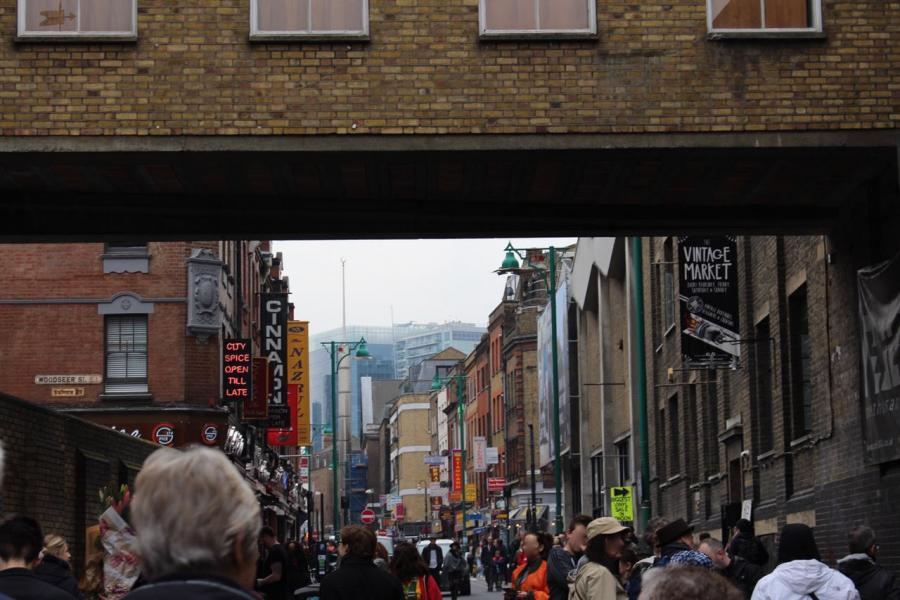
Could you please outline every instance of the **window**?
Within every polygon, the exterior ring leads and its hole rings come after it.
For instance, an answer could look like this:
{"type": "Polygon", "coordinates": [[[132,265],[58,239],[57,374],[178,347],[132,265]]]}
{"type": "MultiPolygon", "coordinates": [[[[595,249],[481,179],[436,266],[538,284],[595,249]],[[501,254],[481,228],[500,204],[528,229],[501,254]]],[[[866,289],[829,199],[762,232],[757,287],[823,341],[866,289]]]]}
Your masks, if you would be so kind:
{"type": "Polygon", "coordinates": [[[480,0],[480,37],[486,38],[535,37],[539,38],[580,37],[592,37],[596,35],[595,0],[480,0]]]}
{"type": "Polygon", "coordinates": [[[668,333],[670,329],[674,328],[675,322],[675,309],[674,305],[675,301],[674,286],[674,263],[673,240],[670,238],[665,241],[664,248],[663,281],[662,280],[663,294],[663,331],[668,333]]]}
{"type": "MultiPolygon", "coordinates": [[[[363,40],[368,39],[369,30],[368,19],[368,0],[251,0],[251,39],[264,40],[289,38],[316,39],[352,39],[363,40]]],[[[441,334],[436,334],[439,341],[441,334]]]]}
{"type": "Polygon", "coordinates": [[[792,425],[791,432],[795,440],[811,432],[811,407],[812,401],[811,378],[811,350],[809,332],[807,296],[806,285],[805,284],[789,296],[789,313],[791,368],[791,405],[792,425]]]}
{"type": "Polygon", "coordinates": [[[755,330],[756,392],[756,417],[758,433],[758,444],[757,453],[762,454],[773,449],[774,445],[772,409],[773,398],[772,391],[772,359],[769,318],[765,317],[757,324],[755,330]]]}
{"type": "Polygon", "coordinates": [[[137,40],[137,0],[18,0],[18,38],[40,40],[105,39],[120,40],[137,40]]]}
{"type": "Polygon", "coordinates": [[[629,437],[626,438],[615,444],[618,468],[618,481],[620,486],[628,485],[631,479],[630,441],[629,437]]]}
{"type": "Polygon", "coordinates": [[[106,317],[106,379],[105,392],[111,394],[148,393],[147,367],[147,315],[125,316],[112,315],[106,317]]]}
{"type": "Polygon", "coordinates": [[[671,396],[668,402],[668,408],[669,444],[669,451],[670,467],[669,476],[672,477],[680,473],[680,464],[679,432],[680,430],[678,400],[678,394],[671,396]]]}
{"type": "Polygon", "coordinates": [[[778,33],[789,34],[818,33],[822,32],[821,0],[708,0],[708,31],[714,35],[719,34],[725,37],[729,35],[746,36],[758,35],[762,33],[778,33]]]}

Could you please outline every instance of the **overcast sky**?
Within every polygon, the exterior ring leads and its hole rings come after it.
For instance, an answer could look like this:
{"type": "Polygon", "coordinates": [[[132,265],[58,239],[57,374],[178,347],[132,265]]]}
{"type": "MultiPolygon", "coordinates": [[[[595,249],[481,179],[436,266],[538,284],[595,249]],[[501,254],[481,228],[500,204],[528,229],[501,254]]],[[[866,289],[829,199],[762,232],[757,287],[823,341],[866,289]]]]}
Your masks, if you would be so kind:
{"type": "MultiPolygon", "coordinates": [[[[441,322],[455,320],[485,325],[490,312],[501,300],[506,280],[493,272],[502,262],[507,239],[453,240],[277,241],[273,249],[284,254],[284,273],[290,278],[291,300],[295,305],[295,319],[309,321],[312,334],[341,326],[341,258],[346,259],[347,325],[389,325],[393,322],[441,322]]],[[[516,247],[566,246],[575,242],[575,238],[512,239],[516,247]]]]}

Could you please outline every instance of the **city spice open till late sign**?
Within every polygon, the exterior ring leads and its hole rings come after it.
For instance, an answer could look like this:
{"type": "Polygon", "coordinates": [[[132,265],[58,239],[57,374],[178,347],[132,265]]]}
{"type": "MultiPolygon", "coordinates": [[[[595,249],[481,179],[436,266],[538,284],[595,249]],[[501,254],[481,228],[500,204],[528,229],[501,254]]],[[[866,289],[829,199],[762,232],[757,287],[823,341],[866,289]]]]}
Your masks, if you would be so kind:
{"type": "Polygon", "coordinates": [[[251,372],[252,356],[251,344],[249,339],[224,339],[223,344],[223,396],[226,401],[248,401],[252,395],[252,376],[251,372]]]}

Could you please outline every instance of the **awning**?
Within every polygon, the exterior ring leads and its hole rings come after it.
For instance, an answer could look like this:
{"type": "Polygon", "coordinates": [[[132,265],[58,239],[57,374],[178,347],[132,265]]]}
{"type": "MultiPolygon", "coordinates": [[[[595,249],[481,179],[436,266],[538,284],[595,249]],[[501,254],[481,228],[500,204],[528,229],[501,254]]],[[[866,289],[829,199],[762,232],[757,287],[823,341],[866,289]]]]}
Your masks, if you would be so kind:
{"type": "MultiPolygon", "coordinates": [[[[523,507],[518,509],[517,509],[512,513],[510,515],[509,521],[514,522],[524,522],[528,521],[529,507],[523,507]]],[[[536,517],[539,520],[547,518],[549,511],[549,505],[538,505],[535,507],[536,517]]]]}

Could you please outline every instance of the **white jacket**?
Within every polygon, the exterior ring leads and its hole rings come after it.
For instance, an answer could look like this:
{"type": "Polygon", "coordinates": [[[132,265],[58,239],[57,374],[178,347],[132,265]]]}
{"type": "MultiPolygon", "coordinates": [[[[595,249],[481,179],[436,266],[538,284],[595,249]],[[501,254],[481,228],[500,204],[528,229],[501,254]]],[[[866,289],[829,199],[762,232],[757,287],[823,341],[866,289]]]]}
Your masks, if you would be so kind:
{"type": "Polygon", "coordinates": [[[756,586],[752,595],[752,600],[811,600],[813,592],[819,600],[861,600],[852,580],[837,571],[816,560],[796,560],[779,565],[772,573],[762,578],[756,586]]]}

